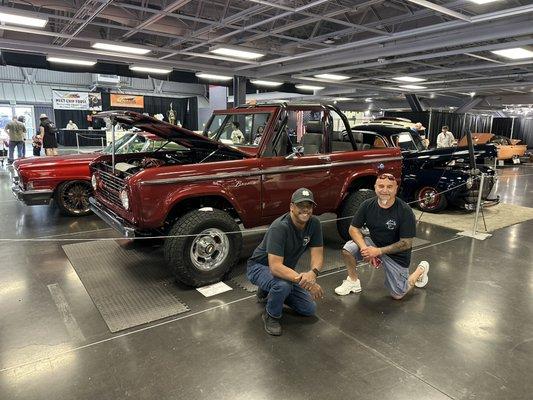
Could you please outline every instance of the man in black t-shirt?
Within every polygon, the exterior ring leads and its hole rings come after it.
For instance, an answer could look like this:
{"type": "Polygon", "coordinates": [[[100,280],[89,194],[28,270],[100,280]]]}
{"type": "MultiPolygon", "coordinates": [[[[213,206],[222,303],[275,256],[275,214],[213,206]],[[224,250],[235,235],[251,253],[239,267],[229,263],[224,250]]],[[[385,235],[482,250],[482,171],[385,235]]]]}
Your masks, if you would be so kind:
{"type": "Polygon", "coordinates": [[[316,308],[315,300],[323,297],[322,288],[315,282],[323,265],[323,241],[320,221],[312,215],[313,208],[316,204],[312,193],[309,189],[301,188],[294,192],[291,198],[290,211],[277,219],[271,224],[261,243],[255,250],[248,261],[247,276],[252,283],[258,286],[257,297],[261,303],[266,303],[266,309],[262,316],[267,333],[277,336],[281,335],[281,326],[279,321],[281,317],[284,303],[300,314],[307,316],[314,315],[316,308]],[[310,271],[298,274],[295,270],[299,257],[310,247],[310,271]]]}
{"type": "Polygon", "coordinates": [[[398,184],[394,176],[390,174],[382,174],[377,178],[375,186],[376,197],[364,201],[359,208],[352,221],[349,231],[352,240],[348,241],[342,250],[342,255],[347,267],[348,277],[335,291],[338,295],[346,295],[352,292],[357,293],[361,291],[361,285],[356,272],[356,261],[367,261],[376,268],[383,266],[385,273],[385,285],[394,299],[402,299],[414,286],[423,287],[428,283],[429,264],[425,261],[421,262],[413,273],[409,276],[409,268],[411,256],[412,241],[416,234],[416,220],[412,209],[403,201],[396,197],[398,184]],[[361,230],[365,224],[368,229],[371,237],[363,237],[361,230]]]}

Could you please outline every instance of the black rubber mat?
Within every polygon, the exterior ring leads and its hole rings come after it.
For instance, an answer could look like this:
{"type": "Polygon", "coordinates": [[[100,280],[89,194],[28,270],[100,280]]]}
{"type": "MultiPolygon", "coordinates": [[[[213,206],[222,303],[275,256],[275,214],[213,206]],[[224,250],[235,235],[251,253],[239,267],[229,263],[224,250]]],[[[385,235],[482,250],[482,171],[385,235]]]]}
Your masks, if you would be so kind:
{"type": "Polygon", "coordinates": [[[111,332],[116,332],[163,318],[189,311],[188,307],[177,297],[178,289],[174,283],[174,278],[165,263],[160,251],[146,248],[140,249],[120,245],[114,241],[93,241],[62,246],[66,254],[91,298],[100,312],[111,332]]]}

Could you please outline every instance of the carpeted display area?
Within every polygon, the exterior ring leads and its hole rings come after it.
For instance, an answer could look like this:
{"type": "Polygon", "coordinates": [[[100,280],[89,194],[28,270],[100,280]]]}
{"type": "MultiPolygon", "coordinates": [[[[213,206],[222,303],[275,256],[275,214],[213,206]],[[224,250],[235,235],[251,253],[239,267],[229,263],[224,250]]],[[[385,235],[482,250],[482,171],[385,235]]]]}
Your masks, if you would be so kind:
{"type": "MultiPolygon", "coordinates": [[[[533,219],[533,208],[525,207],[505,203],[501,203],[491,207],[484,208],[483,212],[486,224],[486,230],[481,213],[478,220],[478,232],[492,232],[496,230],[532,219],[533,219]]],[[[460,231],[472,230],[474,224],[475,212],[466,212],[462,210],[446,210],[437,214],[427,213],[423,213],[415,208],[414,210],[417,220],[428,223],[460,231]]]]}
{"type": "Polygon", "coordinates": [[[179,290],[174,283],[174,279],[160,252],[123,247],[114,241],[94,241],[61,246],[66,254],[84,286],[103,318],[111,332],[116,332],[163,318],[189,311],[189,307],[178,299],[179,290]]]}

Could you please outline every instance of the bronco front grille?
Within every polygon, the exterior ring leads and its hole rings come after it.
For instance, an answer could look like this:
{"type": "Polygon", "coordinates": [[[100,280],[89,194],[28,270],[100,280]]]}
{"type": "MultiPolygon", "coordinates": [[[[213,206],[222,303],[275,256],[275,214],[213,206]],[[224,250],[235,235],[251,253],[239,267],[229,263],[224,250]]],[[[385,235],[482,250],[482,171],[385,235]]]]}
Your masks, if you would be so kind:
{"type": "Polygon", "coordinates": [[[97,191],[107,200],[121,207],[122,207],[122,203],[119,196],[120,191],[124,189],[125,184],[124,180],[110,173],[99,169],[100,184],[99,182],[97,191]]]}

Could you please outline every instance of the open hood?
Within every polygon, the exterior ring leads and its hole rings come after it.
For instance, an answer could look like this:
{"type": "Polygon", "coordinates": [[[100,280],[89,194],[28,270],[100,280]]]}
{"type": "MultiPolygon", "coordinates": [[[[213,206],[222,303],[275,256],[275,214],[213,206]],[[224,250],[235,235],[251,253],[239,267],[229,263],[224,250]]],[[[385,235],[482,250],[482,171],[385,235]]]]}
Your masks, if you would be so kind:
{"type": "Polygon", "coordinates": [[[224,152],[249,158],[251,154],[240,150],[232,146],[213,140],[184,128],[179,127],[136,112],[128,111],[105,111],[97,114],[97,117],[108,117],[117,122],[133,126],[142,130],[156,135],[166,140],[169,140],[187,148],[194,149],[202,149],[208,151],[214,151],[218,149],[224,152]]]}

